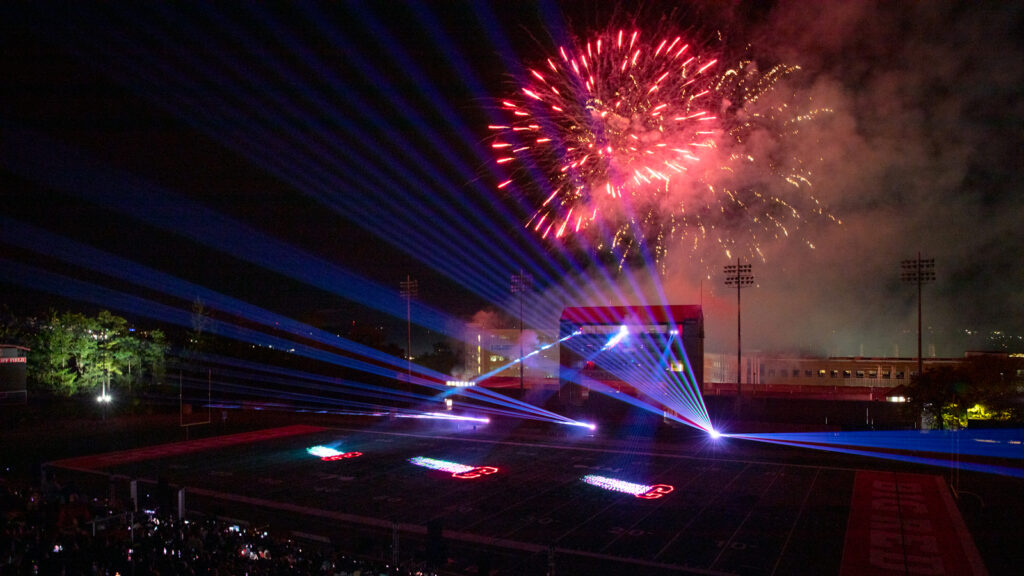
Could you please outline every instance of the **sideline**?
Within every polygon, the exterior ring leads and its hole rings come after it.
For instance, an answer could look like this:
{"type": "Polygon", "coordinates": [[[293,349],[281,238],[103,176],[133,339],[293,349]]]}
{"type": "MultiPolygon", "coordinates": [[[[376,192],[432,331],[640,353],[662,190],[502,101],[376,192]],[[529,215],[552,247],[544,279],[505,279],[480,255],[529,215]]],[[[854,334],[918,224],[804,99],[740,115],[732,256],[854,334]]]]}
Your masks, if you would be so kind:
{"type": "Polygon", "coordinates": [[[242,444],[324,431],[322,427],[306,425],[294,425],[290,426],[191,440],[160,444],[155,446],[63,459],[46,463],[44,466],[55,466],[80,470],[94,470],[110,466],[207,450],[242,444]]]}

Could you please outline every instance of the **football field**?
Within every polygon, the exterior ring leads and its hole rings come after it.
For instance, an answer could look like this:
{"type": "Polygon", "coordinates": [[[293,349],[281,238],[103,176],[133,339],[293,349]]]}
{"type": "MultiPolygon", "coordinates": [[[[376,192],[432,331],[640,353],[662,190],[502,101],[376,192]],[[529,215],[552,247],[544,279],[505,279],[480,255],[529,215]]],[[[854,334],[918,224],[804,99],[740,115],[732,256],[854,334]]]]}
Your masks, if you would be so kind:
{"type": "Polygon", "coordinates": [[[985,573],[970,538],[938,477],[834,465],[822,466],[743,458],[743,450],[723,450],[701,439],[669,445],[601,441],[593,437],[505,438],[473,432],[441,433],[436,429],[337,428],[294,426],[58,461],[50,465],[115,480],[138,479],[148,487],[139,497],[141,506],[154,506],[158,481],[183,491],[186,510],[262,522],[363,554],[406,559],[443,546],[450,573],[533,574],[864,574],[911,573],[928,567],[934,573],[985,573]],[[325,459],[308,453],[312,446],[331,447],[337,455],[325,459]]]}

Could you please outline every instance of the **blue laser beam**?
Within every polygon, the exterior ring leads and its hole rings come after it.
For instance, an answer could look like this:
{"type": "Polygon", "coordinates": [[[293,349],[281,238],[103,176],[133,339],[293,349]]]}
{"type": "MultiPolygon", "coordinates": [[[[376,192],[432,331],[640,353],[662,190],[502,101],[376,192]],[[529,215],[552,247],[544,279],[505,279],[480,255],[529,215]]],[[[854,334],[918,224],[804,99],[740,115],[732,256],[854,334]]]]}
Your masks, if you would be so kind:
{"type": "MultiPolygon", "coordinates": [[[[330,100],[326,94],[308,91],[303,87],[298,89],[316,105],[312,110],[303,110],[297,106],[283,93],[271,90],[269,94],[255,96],[235,86],[231,79],[246,68],[231,60],[232,50],[223,50],[213,41],[206,39],[210,44],[211,57],[198,57],[177,49],[174,54],[182,56],[182,60],[172,59],[160,68],[149,72],[145,77],[154,83],[148,91],[150,97],[160,97],[163,93],[165,105],[187,117],[192,117],[192,109],[184,110],[178,102],[195,102],[214,103],[217,110],[206,110],[204,114],[194,116],[209,122],[206,127],[219,136],[219,140],[236,145],[240,142],[252,142],[250,152],[255,149],[264,149],[260,155],[249,157],[266,162],[272,161],[279,166],[287,164],[294,167],[286,173],[294,180],[300,174],[314,167],[320,159],[336,156],[347,147],[328,142],[308,143],[309,138],[303,136],[303,131],[294,129],[294,125],[313,121],[322,117],[320,113],[331,108],[330,100]],[[177,98],[174,90],[160,90],[168,84],[189,76],[183,72],[187,69],[197,68],[203,71],[202,81],[192,81],[180,87],[180,93],[187,93],[191,98],[177,98]],[[207,80],[217,87],[217,98],[205,98],[209,93],[203,85],[207,80]],[[290,140],[274,140],[275,146],[267,146],[268,139],[280,133],[286,134],[290,140]],[[239,133],[238,129],[247,125],[256,126],[251,130],[239,133]],[[291,150],[302,151],[295,155],[279,152],[291,150]],[[240,138],[224,134],[245,134],[240,138]],[[212,121],[220,113],[223,117],[212,121]],[[276,114],[279,109],[284,114],[276,114]]],[[[395,207],[414,196],[400,192],[403,182],[416,183],[424,165],[433,169],[435,164],[404,144],[398,148],[404,153],[411,152],[408,165],[416,165],[420,171],[415,173],[401,173],[402,179],[387,181],[385,200],[395,207]]],[[[333,203],[338,200],[323,193],[341,180],[336,174],[329,174],[321,170],[311,170],[309,179],[301,180],[303,190],[313,193],[319,193],[317,197],[333,203]]],[[[267,62],[265,67],[260,67],[258,73],[270,72],[270,78],[296,79],[285,60],[275,58],[267,62]]],[[[482,218],[483,225],[464,224],[472,218],[442,218],[449,213],[429,212],[433,216],[438,216],[440,221],[453,221],[469,231],[487,229],[494,221],[482,218]]],[[[444,137],[429,129],[429,124],[416,121],[415,127],[422,130],[425,140],[432,142],[444,142],[444,137]]],[[[159,40],[162,46],[174,47],[174,35],[179,28],[172,26],[159,31],[163,35],[159,40]]],[[[239,42],[246,52],[259,53],[259,45],[250,38],[240,38],[239,42]]],[[[229,244],[241,245],[245,243],[218,241],[210,240],[207,245],[227,252],[229,244]]],[[[465,269],[466,265],[456,266],[452,261],[436,263],[450,274],[453,270],[465,269]]],[[[194,222],[204,228],[215,228],[220,219],[210,218],[194,222]]],[[[360,71],[369,79],[388,80],[380,77],[379,71],[366,68],[360,71]]],[[[377,174],[366,174],[367,180],[360,180],[360,185],[381,183],[377,174]]],[[[493,257],[475,259],[484,263],[488,270],[494,270],[497,259],[493,257]]],[[[228,24],[233,36],[245,33],[220,16],[216,21],[228,24]]],[[[449,178],[434,178],[435,172],[430,172],[431,182],[436,186],[447,183],[449,178]]],[[[392,129],[387,136],[395,143],[403,141],[403,136],[392,129]]],[[[382,116],[373,112],[371,106],[355,108],[369,112],[374,121],[382,120],[382,116]]],[[[184,20],[171,9],[165,9],[164,13],[177,22],[184,20]]],[[[639,386],[657,393],[656,384],[638,381],[639,386]]],[[[146,68],[148,62],[140,61],[129,64],[133,70],[146,68]]],[[[491,242],[479,242],[480,236],[467,240],[469,244],[478,243],[482,246],[493,246],[491,242]]],[[[406,110],[408,102],[395,100],[395,110],[406,110]]],[[[420,214],[418,207],[427,207],[431,204],[444,204],[420,200],[417,205],[416,214],[420,214]]],[[[409,227],[413,233],[424,233],[429,227],[409,227]]],[[[336,120],[345,115],[335,108],[331,117],[336,120]]],[[[82,38],[83,44],[99,46],[104,44],[82,38]]],[[[391,54],[399,63],[403,55],[399,49],[391,54]]],[[[381,152],[380,156],[386,156],[384,148],[370,148],[376,152],[381,152]]],[[[359,164],[372,154],[365,154],[354,163],[359,164]]],[[[477,278],[492,277],[494,274],[476,274],[477,278]]],[[[123,46],[131,47],[131,41],[125,38],[123,46]]],[[[288,251],[278,252],[287,261],[288,251]]],[[[105,198],[118,204],[119,198],[105,198]]],[[[172,205],[174,197],[164,197],[172,205]]],[[[494,290],[485,293],[482,287],[480,293],[497,294],[494,290]]],[[[393,50],[388,43],[384,41],[384,47],[393,50]]],[[[236,239],[238,234],[228,234],[236,239]]],[[[138,77],[126,73],[126,77],[138,77]]],[[[374,223],[385,223],[375,219],[374,223]]],[[[102,197],[93,194],[94,199],[102,197]]],[[[628,281],[635,283],[631,276],[628,281]]],[[[213,9],[214,17],[218,13],[213,9]]],[[[308,257],[303,263],[309,263],[308,257]]]]}
{"type": "MultiPolygon", "coordinates": [[[[641,329],[631,330],[622,325],[607,342],[594,352],[588,352],[590,344],[588,340],[566,343],[583,357],[583,366],[592,364],[638,392],[642,399],[633,399],[631,394],[623,394],[598,380],[577,372],[568,378],[597,392],[605,393],[651,412],[658,413],[683,424],[707,431],[713,428],[686,352],[675,330],[669,330],[666,336],[641,329]],[[676,365],[685,367],[680,371],[673,369],[676,365]],[[628,344],[623,344],[627,334],[630,340],[628,344]]],[[[605,323],[616,319],[607,317],[605,323]]],[[[599,317],[595,322],[603,321],[599,317]]]]}
{"type": "Polygon", "coordinates": [[[618,332],[614,334],[602,348],[601,351],[605,351],[613,348],[629,335],[629,331],[627,325],[621,325],[618,332]]]}
{"type": "MultiPolygon", "coordinates": [[[[191,325],[191,314],[183,310],[97,286],[63,276],[0,259],[0,270],[9,281],[23,283],[32,287],[89,301],[102,306],[108,306],[187,327],[191,325]]],[[[250,329],[241,327],[218,320],[212,321],[213,331],[238,340],[276,346],[281,349],[293,349],[295,353],[317,359],[384,375],[396,375],[394,370],[381,368],[363,361],[344,357],[250,329]]],[[[479,400],[507,407],[506,414],[556,422],[568,420],[566,418],[538,407],[488,391],[480,391],[473,394],[479,400]]],[[[422,379],[413,381],[439,390],[445,388],[444,384],[422,379]]]]}
{"type": "MultiPolygon", "coordinates": [[[[220,309],[277,331],[285,331],[294,336],[370,357],[374,363],[342,356],[326,351],[249,330],[240,335],[237,331],[242,329],[221,321],[215,321],[210,328],[212,332],[283,349],[291,349],[296,353],[391,378],[406,379],[401,370],[406,367],[406,362],[361,345],[245,303],[97,250],[79,245],[31,226],[0,216],[0,233],[5,241],[19,242],[27,249],[40,249],[69,263],[82,262],[89,263],[96,270],[109,274],[120,274],[139,285],[186,299],[195,294],[199,294],[220,309]],[[383,363],[387,366],[378,366],[376,362],[383,363]]],[[[556,415],[513,399],[504,399],[506,407],[527,410],[535,416],[555,421],[561,420],[556,415]]],[[[415,378],[410,380],[416,384],[445,389],[432,379],[443,380],[443,375],[417,366],[417,372],[426,372],[430,378],[415,378]]],[[[367,387],[351,381],[333,383],[365,388],[367,387]]],[[[405,392],[388,390],[387,395],[404,396],[405,392]]],[[[494,395],[483,399],[492,402],[502,400],[494,395]]],[[[49,286],[62,286],[62,282],[54,281],[49,286]]],[[[412,396],[420,400],[429,400],[423,396],[412,396]]],[[[68,281],[67,286],[76,285],[68,281]]]]}
{"type": "Polygon", "coordinates": [[[1007,476],[1024,477],[1024,430],[967,430],[952,431],[865,431],[797,433],[729,434],[725,437],[886,459],[951,468],[957,468],[1007,476]]]}

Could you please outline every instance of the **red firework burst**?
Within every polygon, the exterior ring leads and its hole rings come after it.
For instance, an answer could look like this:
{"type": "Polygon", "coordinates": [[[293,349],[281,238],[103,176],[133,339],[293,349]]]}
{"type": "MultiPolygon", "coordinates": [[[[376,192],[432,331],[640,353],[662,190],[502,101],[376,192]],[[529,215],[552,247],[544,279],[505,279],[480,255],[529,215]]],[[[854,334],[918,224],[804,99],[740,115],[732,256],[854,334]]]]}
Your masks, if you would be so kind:
{"type": "MultiPolygon", "coordinates": [[[[620,31],[601,34],[574,49],[560,48],[556,57],[546,59],[544,66],[529,70],[529,80],[516,95],[503,100],[501,107],[511,115],[509,124],[489,127],[498,134],[492,144],[499,164],[541,167],[547,177],[543,200],[526,225],[542,236],[559,238],[582,230],[603,216],[614,228],[643,218],[674,179],[684,178],[713,144],[714,135],[720,131],[714,111],[718,105],[713,91],[716,60],[700,54],[679,35],[646,43],[638,32],[620,31]]],[[[502,189],[513,182],[514,176],[499,185],[502,189]]]]}

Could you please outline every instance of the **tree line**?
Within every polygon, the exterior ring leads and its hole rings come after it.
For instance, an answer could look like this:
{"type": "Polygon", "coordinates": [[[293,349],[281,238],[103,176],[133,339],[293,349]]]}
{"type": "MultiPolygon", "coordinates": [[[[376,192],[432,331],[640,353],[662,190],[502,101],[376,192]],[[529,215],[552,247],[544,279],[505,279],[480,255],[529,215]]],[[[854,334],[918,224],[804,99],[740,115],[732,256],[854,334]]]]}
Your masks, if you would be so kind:
{"type": "Polygon", "coordinates": [[[30,391],[63,397],[92,392],[105,387],[114,387],[131,392],[133,387],[163,383],[166,375],[166,358],[169,346],[162,330],[138,330],[130,326],[127,320],[104,310],[93,316],[75,312],[57,312],[51,310],[45,318],[16,318],[9,316],[0,321],[0,342],[19,344],[29,349],[27,356],[27,386],[30,391]]]}
{"type": "Polygon", "coordinates": [[[958,429],[968,426],[968,421],[973,420],[1019,424],[1024,422],[1024,359],[1017,355],[986,354],[968,357],[956,365],[938,367],[926,370],[922,375],[913,379],[907,387],[906,394],[910,408],[931,421],[934,427],[942,429],[958,429]]]}

